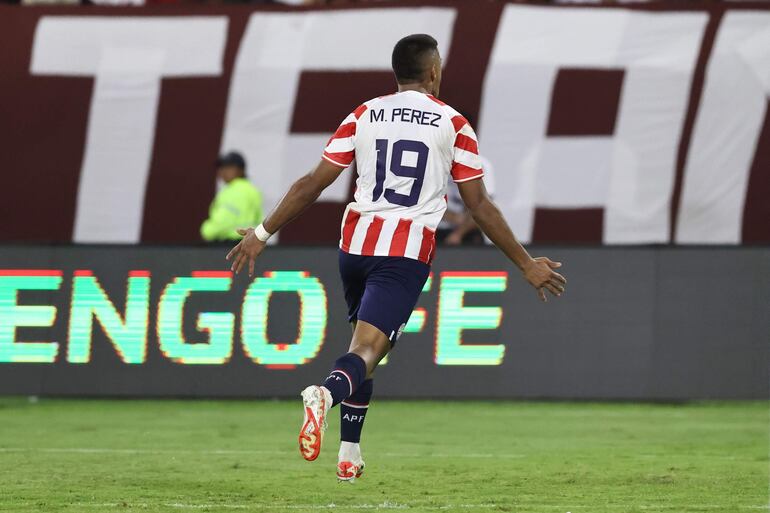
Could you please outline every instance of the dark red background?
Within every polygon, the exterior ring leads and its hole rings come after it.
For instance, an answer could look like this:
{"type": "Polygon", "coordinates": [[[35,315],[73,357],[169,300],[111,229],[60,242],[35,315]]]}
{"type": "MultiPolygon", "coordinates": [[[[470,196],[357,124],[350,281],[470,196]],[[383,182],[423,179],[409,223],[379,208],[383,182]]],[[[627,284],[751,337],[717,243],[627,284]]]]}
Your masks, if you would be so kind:
{"type": "MultiPolygon", "coordinates": [[[[119,8],[89,7],[55,7],[33,8],[0,5],[0,149],[0,241],[71,241],[93,78],[31,76],[28,69],[36,22],[43,15],[119,15],[126,16],[211,14],[230,17],[223,75],[219,77],[175,78],[163,80],[141,237],[142,242],[198,242],[198,229],[215,191],[212,166],[220,147],[231,71],[249,14],[257,10],[288,10],[280,7],[222,6],[119,8]],[[179,198],[184,198],[184,208],[180,208],[179,198]]],[[[478,116],[483,80],[503,3],[470,1],[426,3],[457,8],[458,12],[442,89],[442,99],[473,118],[478,116]]],[[[610,135],[614,130],[624,70],[561,69],[556,79],[548,128],[549,135],[610,135]]],[[[369,98],[389,92],[395,86],[389,73],[375,72],[304,72],[301,77],[294,112],[313,112],[314,116],[294,116],[291,132],[334,132],[341,113],[369,98]]],[[[743,243],[770,243],[770,136],[770,114],[766,119],[752,166],[743,221],[743,243]]],[[[675,225],[689,143],[703,85],[703,77],[719,22],[726,9],[769,8],[766,4],[719,5],[695,3],[678,9],[709,11],[710,16],[697,65],[677,162],[677,174],[672,203],[672,233],[675,225]]],[[[603,210],[599,209],[564,210],[540,209],[536,210],[533,242],[601,243],[603,210]]],[[[282,243],[335,243],[344,204],[322,202],[311,207],[305,214],[281,232],[282,243]]],[[[376,8],[385,5],[416,5],[411,2],[376,3],[376,8]]],[[[655,4],[630,8],[655,10],[665,8],[655,4]]]]}

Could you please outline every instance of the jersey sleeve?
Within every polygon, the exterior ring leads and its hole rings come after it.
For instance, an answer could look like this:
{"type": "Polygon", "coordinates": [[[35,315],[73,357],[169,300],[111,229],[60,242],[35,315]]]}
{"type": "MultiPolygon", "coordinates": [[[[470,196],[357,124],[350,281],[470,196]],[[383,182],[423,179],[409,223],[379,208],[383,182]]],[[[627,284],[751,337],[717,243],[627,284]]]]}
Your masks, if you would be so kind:
{"type": "Polygon", "coordinates": [[[364,103],[346,117],[342,122],[336,131],[328,141],[322,156],[326,160],[342,169],[347,168],[351,164],[355,157],[355,137],[358,124],[358,120],[367,108],[364,103]]]}
{"type": "Polygon", "coordinates": [[[451,172],[452,177],[455,182],[459,183],[476,179],[481,178],[484,174],[482,162],[479,156],[477,137],[474,130],[465,118],[461,115],[457,115],[452,118],[452,123],[455,129],[455,134],[451,172]]]}

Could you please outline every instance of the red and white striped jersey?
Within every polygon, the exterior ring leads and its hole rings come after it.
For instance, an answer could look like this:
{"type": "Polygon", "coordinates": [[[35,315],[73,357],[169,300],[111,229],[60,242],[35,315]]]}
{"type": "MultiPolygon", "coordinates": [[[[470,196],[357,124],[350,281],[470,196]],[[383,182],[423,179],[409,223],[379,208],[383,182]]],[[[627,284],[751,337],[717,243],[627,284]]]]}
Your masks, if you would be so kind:
{"type": "Polygon", "coordinates": [[[342,222],[340,248],[351,254],[378,256],[402,256],[430,263],[435,249],[435,230],[446,209],[446,190],[450,175],[456,183],[483,177],[476,134],[466,119],[451,107],[432,96],[415,91],[404,91],[365,102],[345,118],[326,146],[323,158],[344,170],[355,160],[357,171],[355,201],[347,206],[342,222]]]}

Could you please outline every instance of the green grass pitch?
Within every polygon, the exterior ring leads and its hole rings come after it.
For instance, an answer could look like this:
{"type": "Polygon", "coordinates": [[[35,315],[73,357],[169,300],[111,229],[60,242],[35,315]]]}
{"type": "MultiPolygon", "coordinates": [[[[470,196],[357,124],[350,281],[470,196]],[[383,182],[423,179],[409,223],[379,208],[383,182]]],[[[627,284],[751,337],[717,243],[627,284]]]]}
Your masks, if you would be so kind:
{"type": "Polygon", "coordinates": [[[487,402],[374,402],[368,416],[362,445],[368,472],[353,485],[335,482],[339,413],[333,410],[322,456],[311,464],[301,459],[295,444],[301,417],[300,401],[121,401],[41,399],[37,404],[21,398],[0,399],[0,511],[112,512],[117,511],[177,512],[196,511],[334,512],[409,511],[554,513],[697,512],[751,513],[768,510],[768,402],[698,403],[683,405],[487,402]]]}

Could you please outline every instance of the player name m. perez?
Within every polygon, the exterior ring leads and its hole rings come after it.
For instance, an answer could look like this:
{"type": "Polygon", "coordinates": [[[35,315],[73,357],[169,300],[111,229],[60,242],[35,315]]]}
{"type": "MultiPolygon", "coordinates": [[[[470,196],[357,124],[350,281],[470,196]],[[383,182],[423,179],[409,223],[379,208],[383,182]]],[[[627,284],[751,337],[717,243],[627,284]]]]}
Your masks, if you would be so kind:
{"type": "Polygon", "coordinates": [[[370,122],[400,122],[439,127],[439,121],[443,118],[441,114],[435,112],[409,108],[394,108],[389,112],[389,116],[386,116],[385,109],[374,109],[370,110],[370,122]]]}

